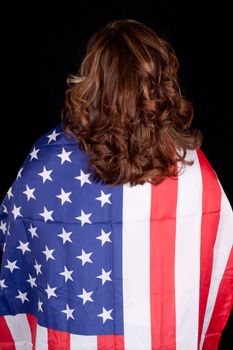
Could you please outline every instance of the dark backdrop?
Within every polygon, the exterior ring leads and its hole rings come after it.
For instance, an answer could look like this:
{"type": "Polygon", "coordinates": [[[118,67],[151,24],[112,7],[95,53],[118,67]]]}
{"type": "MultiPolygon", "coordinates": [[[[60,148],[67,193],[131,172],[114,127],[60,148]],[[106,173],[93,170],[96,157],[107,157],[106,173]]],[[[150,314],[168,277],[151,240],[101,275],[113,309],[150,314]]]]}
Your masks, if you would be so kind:
{"type": "MultiPolygon", "coordinates": [[[[8,9],[3,15],[7,21],[3,31],[8,49],[7,79],[6,78],[7,94],[3,101],[4,112],[1,119],[1,187],[0,192],[1,200],[14,180],[23,161],[37,138],[60,122],[60,111],[64,97],[67,75],[76,71],[85,52],[87,41],[93,33],[112,19],[131,18],[142,21],[168,40],[175,50],[180,62],[180,80],[183,92],[194,104],[194,116],[193,125],[199,127],[205,135],[202,148],[215,170],[232,205],[233,201],[232,174],[231,170],[232,154],[232,90],[228,88],[232,58],[229,53],[231,40],[230,29],[230,9],[222,2],[205,4],[205,8],[195,0],[185,2],[161,0],[161,1],[130,3],[126,1],[122,2],[101,2],[59,1],[36,1],[8,3],[8,9]]],[[[221,339],[220,349],[233,349],[233,314],[230,319],[221,339]]]]}

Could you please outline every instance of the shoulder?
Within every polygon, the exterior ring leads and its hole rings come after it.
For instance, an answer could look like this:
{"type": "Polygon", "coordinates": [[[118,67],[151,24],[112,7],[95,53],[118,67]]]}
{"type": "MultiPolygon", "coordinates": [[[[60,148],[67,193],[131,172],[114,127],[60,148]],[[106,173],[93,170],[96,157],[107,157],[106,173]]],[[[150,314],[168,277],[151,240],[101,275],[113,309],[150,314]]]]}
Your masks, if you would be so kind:
{"type": "Polygon", "coordinates": [[[189,173],[193,175],[194,173],[201,178],[203,183],[204,179],[212,182],[218,180],[218,177],[216,172],[205,153],[202,148],[199,148],[195,150],[186,150],[186,154],[185,159],[187,161],[191,161],[194,163],[190,166],[186,166],[185,169],[185,173],[189,173]]]}
{"type": "Polygon", "coordinates": [[[43,156],[47,156],[48,158],[54,154],[56,154],[57,150],[64,148],[73,151],[74,149],[78,150],[78,143],[72,138],[67,136],[64,131],[62,124],[60,123],[53,128],[47,131],[43,134],[36,140],[32,146],[30,151],[25,160],[27,162],[30,164],[37,163],[33,160],[40,160],[43,156]]]}
{"type": "Polygon", "coordinates": [[[186,171],[196,175],[194,180],[194,175],[189,177],[189,181],[192,181],[196,183],[196,190],[199,190],[201,195],[202,201],[202,208],[204,213],[213,213],[221,211],[228,211],[232,213],[231,205],[222,185],[217,172],[211,163],[203,149],[199,148],[196,150],[190,150],[187,152],[186,159],[195,161],[191,167],[188,166],[188,168],[193,170],[188,170],[186,171]]]}
{"type": "Polygon", "coordinates": [[[197,156],[200,169],[203,175],[208,176],[211,178],[216,177],[217,175],[217,174],[209,160],[204,152],[200,147],[199,149],[195,151],[197,156]]]}
{"type": "Polygon", "coordinates": [[[0,214],[4,215],[11,212],[16,207],[21,208],[21,214],[27,216],[32,215],[38,202],[41,204],[47,201],[48,197],[54,198],[64,191],[70,191],[70,180],[79,176],[81,169],[85,174],[88,167],[87,155],[79,149],[77,141],[71,138],[68,138],[64,131],[61,123],[40,136],[34,143],[26,156],[24,161],[16,177],[4,198],[0,210],[0,214]]]}
{"type": "MultiPolygon", "coordinates": [[[[17,177],[23,177],[25,181],[27,177],[31,177],[38,174],[39,171],[44,172],[52,170],[54,173],[58,168],[60,174],[68,171],[78,163],[86,163],[87,159],[86,154],[79,149],[77,141],[73,139],[68,137],[64,132],[62,124],[60,123],[53,128],[47,131],[43,134],[35,141],[26,157],[24,161],[17,177]]],[[[42,178],[43,181],[43,175],[42,178]]]]}

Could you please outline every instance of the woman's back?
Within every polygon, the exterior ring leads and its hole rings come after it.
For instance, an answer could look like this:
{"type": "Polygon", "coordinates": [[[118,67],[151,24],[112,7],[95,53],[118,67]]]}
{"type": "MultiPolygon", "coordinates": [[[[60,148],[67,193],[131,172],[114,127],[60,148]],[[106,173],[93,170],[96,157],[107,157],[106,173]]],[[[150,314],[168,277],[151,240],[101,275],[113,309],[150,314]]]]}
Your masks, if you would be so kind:
{"type": "Polygon", "coordinates": [[[178,178],[167,178],[158,185],[147,184],[132,186],[128,184],[113,186],[92,182],[88,167],[88,156],[78,149],[76,142],[66,137],[60,123],[56,128],[46,133],[34,144],[14,182],[3,200],[0,213],[1,224],[0,239],[3,249],[3,256],[1,268],[0,316],[0,349],[30,349],[33,344],[39,349],[198,349],[200,344],[203,349],[216,349],[222,331],[229,316],[232,300],[233,258],[232,254],[233,216],[230,204],[213,169],[201,149],[187,151],[186,159],[194,161],[193,165],[185,168],[178,178]]]}

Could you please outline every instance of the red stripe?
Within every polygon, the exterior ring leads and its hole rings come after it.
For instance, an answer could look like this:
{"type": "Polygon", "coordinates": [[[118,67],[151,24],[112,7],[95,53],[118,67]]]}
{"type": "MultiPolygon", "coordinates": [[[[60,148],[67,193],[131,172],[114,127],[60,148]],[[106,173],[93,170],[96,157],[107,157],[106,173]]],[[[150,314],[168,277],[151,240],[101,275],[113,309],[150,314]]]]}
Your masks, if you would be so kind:
{"type": "Polygon", "coordinates": [[[0,338],[0,349],[3,350],[13,350],[17,349],[15,347],[14,340],[9,329],[6,321],[4,317],[5,316],[0,316],[0,331],[1,329],[0,338]]]}
{"type": "Polygon", "coordinates": [[[176,346],[176,330],[175,307],[175,276],[174,272],[175,258],[176,215],[178,186],[178,179],[166,178],[163,182],[158,185],[152,185],[151,212],[150,218],[151,222],[150,227],[150,289],[151,311],[151,349],[158,349],[168,346],[170,350],[175,350],[176,346]]]}
{"type": "Polygon", "coordinates": [[[202,216],[201,231],[200,274],[200,292],[199,315],[198,345],[198,349],[200,346],[200,341],[207,302],[211,279],[213,260],[214,245],[216,240],[220,216],[221,202],[221,190],[215,172],[203,152],[199,149],[197,153],[200,165],[202,177],[202,216]]]}
{"type": "Polygon", "coordinates": [[[224,328],[229,317],[233,303],[233,270],[233,250],[232,248],[228,261],[226,268],[219,287],[218,293],[209,326],[206,333],[204,342],[202,350],[217,350],[221,334],[221,332],[224,328]]]}
{"type": "Polygon", "coordinates": [[[60,350],[70,350],[70,334],[66,332],[60,331],[55,330],[48,328],[48,350],[55,350],[59,349],[60,350]]]}
{"type": "Polygon", "coordinates": [[[33,344],[32,349],[35,350],[36,335],[37,327],[37,319],[34,315],[30,314],[26,314],[28,321],[31,332],[32,346],[33,344]]]}
{"type": "Polygon", "coordinates": [[[105,335],[103,336],[97,336],[97,345],[98,350],[124,350],[124,336],[122,335],[105,335]]]}

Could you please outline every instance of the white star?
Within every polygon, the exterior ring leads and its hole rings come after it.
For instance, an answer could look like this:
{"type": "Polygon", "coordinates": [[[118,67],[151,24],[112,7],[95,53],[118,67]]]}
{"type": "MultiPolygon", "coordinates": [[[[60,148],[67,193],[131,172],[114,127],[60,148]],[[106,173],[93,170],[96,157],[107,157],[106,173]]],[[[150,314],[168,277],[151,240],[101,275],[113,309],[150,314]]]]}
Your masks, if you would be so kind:
{"type": "Polygon", "coordinates": [[[7,227],[7,233],[10,237],[10,222],[7,227]]]}
{"type": "Polygon", "coordinates": [[[40,173],[37,174],[43,178],[43,183],[45,183],[47,179],[48,180],[53,181],[50,175],[51,174],[53,170],[47,170],[45,166],[43,166],[43,171],[40,173]]]}
{"type": "Polygon", "coordinates": [[[101,189],[101,196],[94,199],[101,201],[101,207],[103,207],[105,203],[107,203],[111,204],[110,200],[109,199],[110,195],[111,197],[111,193],[109,194],[105,194],[101,189]]]}
{"type": "Polygon", "coordinates": [[[66,267],[65,265],[64,268],[64,272],[59,273],[59,274],[64,276],[65,277],[65,281],[66,283],[68,279],[72,280],[73,282],[73,279],[71,275],[71,274],[74,272],[70,270],[70,272],[66,267]]]}
{"type": "Polygon", "coordinates": [[[61,202],[62,206],[65,202],[69,202],[72,203],[72,202],[69,197],[72,192],[65,192],[61,187],[61,194],[56,196],[56,197],[61,199],[61,202]]]}
{"type": "Polygon", "coordinates": [[[33,239],[35,237],[33,236],[38,237],[37,232],[36,234],[37,227],[33,227],[31,223],[30,224],[30,228],[28,230],[31,234],[33,239]]]}
{"type": "Polygon", "coordinates": [[[44,312],[43,311],[42,307],[43,303],[43,302],[39,301],[41,300],[39,298],[38,305],[38,311],[44,312]]]}
{"type": "Polygon", "coordinates": [[[70,318],[74,319],[74,317],[72,313],[73,313],[75,309],[70,309],[67,303],[66,305],[66,309],[61,311],[62,312],[66,314],[67,320],[70,318]]]}
{"type": "Polygon", "coordinates": [[[65,241],[68,241],[72,243],[71,239],[70,238],[70,234],[71,236],[72,232],[66,232],[64,228],[62,228],[62,233],[57,235],[63,239],[63,244],[67,242],[65,241]]]}
{"type": "Polygon", "coordinates": [[[5,224],[1,219],[0,230],[3,230],[1,231],[5,234],[7,230],[6,226],[6,222],[5,224]]]}
{"type": "Polygon", "coordinates": [[[101,240],[101,244],[102,246],[107,242],[111,242],[110,238],[109,237],[111,233],[111,231],[107,233],[106,234],[102,228],[101,231],[101,235],[95,238],[101,240]]]}
{"type": "Polygon", "coordinates": [[[82,266],[85,265],[86,262],[93,263],[93,262],[90,258],[90,257],[93,253],[94,252],[86,253],[82,248],[82,254],[79,256],[77,256],[75,257],[81,260],[82,260],[82,266]]]}
{"type": "Polygon", "coordinates": [[[102,281],[102,285],[104,285],[106,281],[112,281],[112,279],[110,277],[110,273],[112,272],[111,270],[107,272],[103,269],[102,270],[102,274],[96,277],[97,278],[101,279],[102,281]]]}
{"type": "Polygon", "coordinates": [[[37,287],[37,285],[35,281],[36,281],[36,278],[32,278],[32,277],[29,273],[29,279],[26,280],[30,283],[32,289],[34,286],[37,287]]]}
{"type": "Polygon", "coordinates": [[[16,264],[17,260],[16,260],[12,262],[11,262],[7,259],[8,264],[6,265],[5,266],[5,267],[10,269],[10,270],[12,273],[14,269],[20,269],[16,264]]]}
{"type": "Polygon", "coordinates": [[[71,162],[70,157],[69,159],[69,155],[73,152],[72,151],[68,152],[67,153],[63,147],[62,149],[62,153],[58,154],[57,156],[61,158],[61,164],[62,164],[66,161],[71,162]]]}
{"type": "Polygon", "coordinates": [[[14,207],[12,211],[12,212],[14,216],[14,220],[15,219],[19,216],[23,217],[22,216],[20,212],[21,206],[17,207],[16,207],[14,203],[14,207]]]}
{"type": "Polygon", "coordinates": [[[54,218],[53,220],[52,215],[53,211],[49,211],[45,208],[47,207],[44,207],[44,212],[40,213],[39,215],[44,217],[44,221],[47,222],[47,220],[55,221],[54,220],[54,218]]]}
{"type": "Polygon", "coordinates": [[[7,194],[9,201],[11,197],[14,197],[12,191],[12,187],[10,187],[7,193],[7,194]]]}
{"type": "Polygon", "coordinates": [[[50,299],[51,296],[57,297],[56,293],[55,295],[55,289],[56,291],[57,287],[51,288],[47,282],[47,289],[45,289],[45,290],[48,295],[48,299],[50,299]]]}
{"type": "Polygon", "coordinates": [[[46,260],[47,262],[50,258],[51,259],[55,260],[54,256],[52,255],[55,249],[53,249],[49,250],[47,246],[48,245],[45,245],[45,249],[46,250],[42,251],[46,256],[46,260]]]}
{"type": "Polygon", "coordinates": [[[81,183],[80,182],[81,186],[82,187],[84,183],[88,183],[91,184],[90,180],[88,178],[91,174],[92,173],[87,173],[85,174],[81,169],[80,172],[80,176],[76,176],[75,179],[79,180],[81,183]]]}
{"type": "Polygon", "coordinates": [[[21,178],[21,174],[23,169],[22,167],[18,172],[17,177],[16,179],[21,178]]]}
{"type": "Polygon", "coordinates": [[[54,141],[56,141],[57,136],[61,134],[60,133],[56,133],[56,132],[55,128],[52,133],[46,136],[49,138],[48,144],[49,143],[53,140],[54,141]]]}
{"type": "Polygon", "coordinates": [[[28,246],[29,244],[29,242],[23,243],[23,242],[19,240],[20,245],[17,247],[15,248],[17,249],[21,249],[23,254],[24,255],[26,251],[31,251],[28,246]]]}
{"type": "Polygon", "coordinates": [[[0,278],[0,283],[1,291],[3,288],[7,288],[8,286],[4,284],[5,280],[6,279],[2,279],[2,281],[0,278]]]}
{"type": "Polygon", "coordinates": [[[3,204],[2,203],[3,208],[3,212],[7,214],[8,214],[8,212],[7,207],[3,204]]]}
{"type": "Polygon", "coordinates": [[[110,315],[113,309],[107,310],[103,307],[102,309],[102,313],[97,315],[99,317],[103,318],[103,325],[106,321],[107,320],[113,320],[112,316],[110,315]]]}
{"type": "Polygon", "coordinates": [[[34,266],[36,270],[37,276],[39,273],[42,274],[41,270],[41,266],[43,265],[37,263],[36,259],[35,261],[35,265],[34,266]]]}
{"type": "Polygon", "coordinates": [[[82,289],[83,293],[77,296],[83,299],[83,305],[88,301],[89,301],[93,302],[93,298],[92,300],[91,295],[92,295],[94,291],[87,292],[83,287],[82,289]]]}
{"type": "Polygon", "coordinates": [[[26,301],[30,301],[29,300],[27,297],[27,292],[23,293],[22,292],[18,290],[18,294],[19,292],[18,296],[14,297],[17,298],[19,298],[24,305],[25,300],[26,301]]]}
{"type": "Polygon", "coordinates": [[[34,147],[32,152],[30,153],[31,157],[30,161],[33,161],[31,160],[35,158],[36,159],[38,159],[37,153],[38,153],[40,149],[37,149],[34,147]]]}
{"type": "Polygon", "coordinates": [[[91,220],[90,222],[89,218],[92,214],[93,213],[86,214],[82,211],[84,210],[81,210],[81,216],[77,217],[75,217],[76,219],[81,221],[81,227],[86,223],[87,223],[91,224],[91,220]]]}
{"type": "Polygon", "coordinates": [[[35,188],[30,189],[27,184],[26,186],[26,190],[23,192],[27,197],[28,202],[30,199],[31,198],[36,199],[33,193],[35,190],[35,188]]]}

